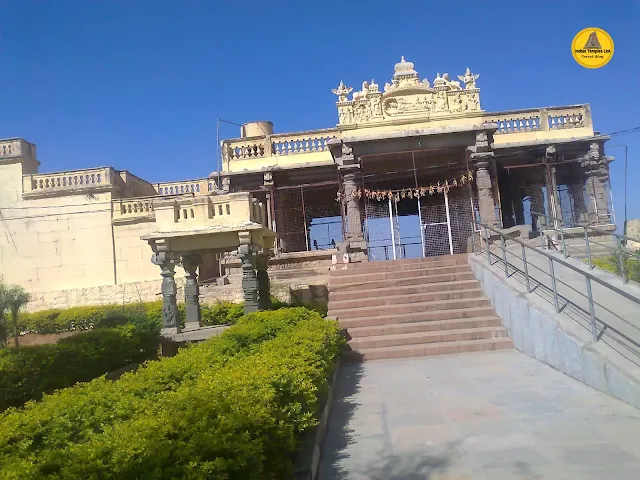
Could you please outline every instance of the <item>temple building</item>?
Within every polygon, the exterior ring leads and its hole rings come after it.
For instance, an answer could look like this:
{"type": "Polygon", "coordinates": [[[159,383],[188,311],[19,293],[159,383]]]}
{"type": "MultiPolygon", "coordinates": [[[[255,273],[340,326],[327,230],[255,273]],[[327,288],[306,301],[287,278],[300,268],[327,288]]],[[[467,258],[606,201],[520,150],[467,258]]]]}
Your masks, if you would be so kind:
{"type": "Polygon", "coordinates": [[[259,255],[272,255],[269,270],[284,279],[327,272],[337,256],[348,255],[349,261],[377,261],[469,252],[473,220],[533,237],[545,225],[541,213],[571,222],[615,228],[608,164],[613,159],[605,155],[604,145],[608,137],[594,130],[589,104],[488,112],[482,109],[478,76],[468,68],[463,74],[421,78],[412,63],[403,58],[395,66],[390,81],[381,86],[374,81],[364,81],[358,90],[341,82],[331,92],[335,95],[337,125],[325,129],[278,134],[269,120],[244,124],[240,137],[221,141],[221,169],[201,179],[158,183],[149,182],[126,171],[105,167],[69,172],[40,173],[35,145],[21,139],[0,140],[0,272],[6,282],[19,283],[34,293],[34,308],[75,304],[149,300],[160,294],[160,268],[150,261],[155,245],[169,245],[171,238],[200,236],[185,269],[179,255],[175,260],[178,282],[218,283],[213,289],[231,289],[241,266],[241,245],[259,244],[259,255]],[[209,248],[207,234],[226,232],[224,248],[209,248]],[[218,279],[231,277],[230,285],[218,279]]]}

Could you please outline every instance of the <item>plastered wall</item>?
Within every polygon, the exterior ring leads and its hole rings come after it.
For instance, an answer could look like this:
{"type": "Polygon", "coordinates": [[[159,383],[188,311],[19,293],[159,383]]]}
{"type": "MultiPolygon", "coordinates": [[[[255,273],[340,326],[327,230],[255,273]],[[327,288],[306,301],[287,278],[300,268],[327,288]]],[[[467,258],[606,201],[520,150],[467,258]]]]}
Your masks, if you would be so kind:
{"type": "MultiPolygon", "coordinates": [[[[22,177],[24,170],[21,161],[0,162],[0,272],[5,282],[22,285],[37,298],[44,298],[42,292],[57,292],[127,284],[145,283],[144,289],[148,289],[148,282],[157,282],[159,291],[160,275],[159,267],[151,263],[152,251],[147,243],[140,240],[140,236],[151,232],[156,224],[150,221],[137,223],[112,225],[111,192],[71,194],[24,199],[22,193],[22,177]]],[[[179,266],[176,270],[176,278],[184,278],[184,271],[179,266]]]]}

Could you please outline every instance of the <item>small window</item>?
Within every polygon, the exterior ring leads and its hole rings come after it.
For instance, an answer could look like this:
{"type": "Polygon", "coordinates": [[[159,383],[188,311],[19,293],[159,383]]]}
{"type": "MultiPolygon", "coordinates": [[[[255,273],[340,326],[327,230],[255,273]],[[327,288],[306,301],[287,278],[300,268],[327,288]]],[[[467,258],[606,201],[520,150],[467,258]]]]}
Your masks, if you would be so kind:
{"type": "Polygon", "coordinates": [[[222,205],[218,205],[218,211],[219,215],[223,215],[223,210],[222,205]]]}
{"type": "Polygon", "coordinates": [[[183,219],[187,219],[188,218],[187,214],[187,210],[185,208],[183,211],[183,219]]]}
{"type": "Polygon", "coordinates": [[[227,215],[230,215],[230,205],[228,204],[226,204],[226,211],[227,215]]]}
{"type": "Polygon", "coordinates": [[[190,210],[191,216],[191,218],[194,218],[195,217],[194,213],[194,209],[192,209],[190,210]]]}

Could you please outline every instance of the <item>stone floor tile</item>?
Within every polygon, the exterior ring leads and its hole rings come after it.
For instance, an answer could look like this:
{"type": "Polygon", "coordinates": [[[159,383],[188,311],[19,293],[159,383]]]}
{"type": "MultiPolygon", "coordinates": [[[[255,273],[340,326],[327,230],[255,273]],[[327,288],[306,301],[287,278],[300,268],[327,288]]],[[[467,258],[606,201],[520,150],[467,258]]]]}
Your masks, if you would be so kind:
{"type": "Polygon", "coordinates": [[[570,468],[601,468],[608,465],[610,466],[623,467],[640,464],[640,458],[623,449],[619,446],[612,443],[601,443],[597,444],[575,445],[559,445],[551,446],[547,444],[543,448],[546,454],[554,459],[558,462],[565,465],[570,468]]]}
{"type": "Polygon", "coordinates": [[[401,452],[425,449],[428,447],[439,447],[444,448],[446,447],[455,448],[452,446],[457,445],[459,437],[452,425],[434,425],[426,428],[423,426],[407,426],[400,428],[395,428],[390,430],[390,437],[394,452],[401,452]]]}
{"type": "Polygon", "coordinates": [[[483,403],[479,404],[471,403],[467,405],[455,405],[449,406],[445,404],[442,408],[447,418],[452,422],[457,423],[473,421],[498,419],[501,418],[506,418],[508,415],[507,411],[503,408],[492,405],[488,403],[486,404],[483,403]]]}
{"type": "Polygon", "coordinates": [[[482,469],[483,479],[490,480],[578,480],[572,473],[556,467],[546,465],[542,466],[534,465],[515,465],[515,466],[497,469],[482,469]]]}
{"type": "Polygon", "coordinates": [[[451,356],[370,362],[346,368],[340,372],[321,460],[319,480],[456,479],[565,479],[596,478],[619,480],[640,478],[640,411],[599,392],[515,351],[505,351],[451,356]]]}
{"type": "Polygon", "coordinates": [[[494,470],[507,470],[512,472],[515,478],[519,475],[524,478],[537,470],[549,469],[552,467],[558,467],[552,461],[535,447],[524,447],[520,448],[504,448],[500,450],[469,453],[468,461],[473,466],[482,469],[483,472],[494,470]]]}
{"type": "Polygon", "coordinates": [[[635,465],[619,467],[615,465],[609,465],[601,468],[581,469],[572,469],[568,471],[577,479],[584,480],[637,480],[640,476],[640,463],[635,465]]]}

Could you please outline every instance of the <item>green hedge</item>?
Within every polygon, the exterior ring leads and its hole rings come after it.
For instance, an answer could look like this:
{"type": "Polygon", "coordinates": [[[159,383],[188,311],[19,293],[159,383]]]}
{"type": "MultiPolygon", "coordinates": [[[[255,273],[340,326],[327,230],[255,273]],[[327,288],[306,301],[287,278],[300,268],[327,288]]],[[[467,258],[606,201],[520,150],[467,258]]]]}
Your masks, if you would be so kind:
{"type": "Polygon", "coordinates": [[[79,333],[73,336],[59,340],[56,344],[29,346],[0,350],[0,411],[13,406],[19,406],[30,400],[41,398],[44,393],[71,386],[78,382],[85,382],[130,364],[144,361],[156,355],[159,342],[159,329],[155,321],[138,318],[121,318],[119,322],[126,325],[115,326],[119,320],[113,316],[109,319],[115,328],[105,328],[79,333]]]}
{"type": "Polygon", "coordinates": [[[243,317],[236,325],[214,339],[182,350],[174,357],[146,363],[144,367],[113,382],[101,378],[47,395],[38,403],[31,403],[21,410],[10,409],[0,417],[0,478],[281,478],[289,468],[300,432],[314,423],[319,398],[325,391],[330,370],[342,342],[337,324],[323,319],[316,313],[300,307],[275,311],[260,312],[243,317]]]}
{"type": "MultiPolygon", "coordinates": [[[[636,282],[640,282],[640,253],[636,253],[632,255],[623,252],[625,274],[628,279],[636,282]]],[[[614,253],[604,258],[597,258],[592,260],[593,265],[616,275],[621,276],[620,262],[619,257],[620,253],[614,253]]]]}
{"type": "MultiPolygon", "coordinates": [[[[156,321],[160,325],[162,321],[162,300],[157,301],[122,305],[88,306],[73,307],[66,309],[51,309],[28,313],[20,313],[19,324],[21,331],[25,331],[45,334],[96,328],[111,326],[113,317],[135,317],[145,316],[156,321]]],[[[228,302],[219,302],[215,304],[205,304],[201,306],[203,325],[209,325],[234,324],[243,314],[243,304],[228,302]]],[[[184,304],[179,304],[180,319],[184,322],[185,316],[184,304]]]]}

